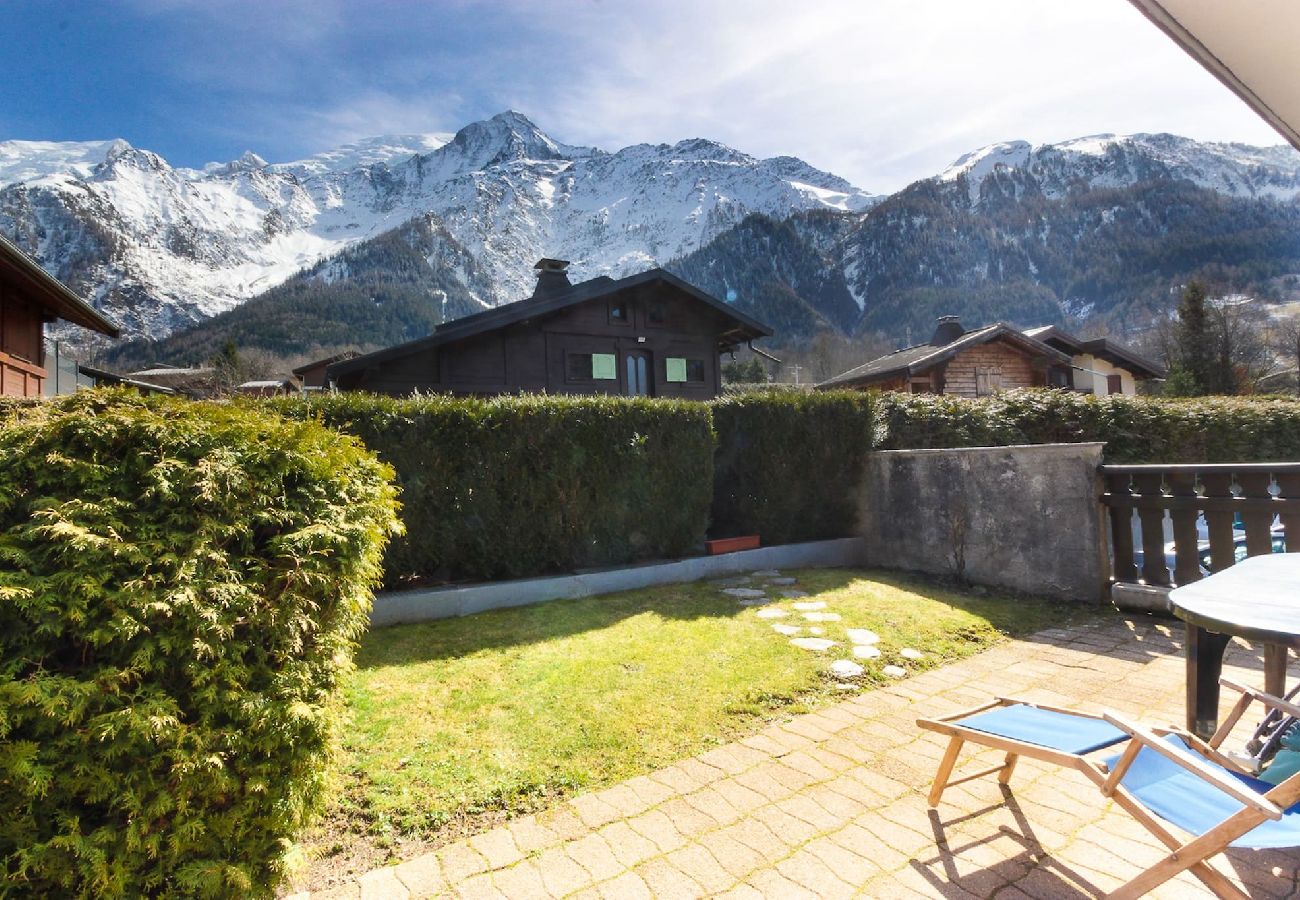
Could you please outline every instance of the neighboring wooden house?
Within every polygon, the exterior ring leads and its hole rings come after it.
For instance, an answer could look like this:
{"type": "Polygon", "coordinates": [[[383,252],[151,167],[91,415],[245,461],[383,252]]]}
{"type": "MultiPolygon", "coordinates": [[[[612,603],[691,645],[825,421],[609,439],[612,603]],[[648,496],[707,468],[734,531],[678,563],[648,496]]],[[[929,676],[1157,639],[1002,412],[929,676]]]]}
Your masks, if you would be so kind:
{"type": "Polygon", "coordinates": [[[973,397],[986,395],[1008,389],[1045,386],[1070,387],[1070,356],[1025,334],[1001,322],[967,332],[956,315],[940,317],[933,336],[927,344],[905,348],[871,361],[817,385],[818,389],[894,390],[909,393],[942,393],[973,397]]]}
{"type": "Polygon", "coordinates": [[[44,383],[47,377],[44,323],[61,319],[111,337],[119,336],[119,328],[103,316],[6,239],[0,236],[0,396],[39,397],[44,393],[44,383]]]}
{"type": "Polygon", "coordinates": [[[1118,343],[1106,338],[1083,340],[1055,326],[1044,326],[1024,331],[1027,335],[1071,356],[1072,378],[1071,385],[1075,390],[1098,395],[1121,394],[1135,395],[1137,382],[1165,376],[1165,368],[1118,343]]]}
{"type": "Polygon", "coordinates": [[[721,393],[720,354],[772,333],[768,327],[660,268],[616,280],[603,276],[574,285],[567,280],[567,261],[544,259],[537,263],[538,285],[530,298],[446,323],[424,338],[327,366],[327,381],[341,390],[362,390],[401,395],[416,391],[482,395],[527,392],[645,396],[708,399],[721,393]]]}
{"type": "Polygon", "coordinates": [[[326,372],[329,366],[335,363],[352,359],[360,355],[359,351],[347,350],[325,358],[306,363],[292,370],[292,374],[298,378],[303,389],[308,390],[325,388],[326,383],[326,372]]]}

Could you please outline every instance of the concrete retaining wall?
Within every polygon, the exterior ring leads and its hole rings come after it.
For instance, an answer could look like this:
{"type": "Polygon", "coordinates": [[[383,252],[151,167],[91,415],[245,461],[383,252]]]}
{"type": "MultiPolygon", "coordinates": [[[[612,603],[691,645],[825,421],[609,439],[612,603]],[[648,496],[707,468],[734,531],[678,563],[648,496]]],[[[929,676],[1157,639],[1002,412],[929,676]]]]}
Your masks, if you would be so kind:
{"type": "Polygon", "coordinates": [[[373,627],[467,615],[487,610],[569,598],[583,597],[672,583],[680,583],[760,569],[856,566],[864,563],[865,547],[862,538],[853,538],[766,547],[748,551],[568,575],[432,589],[418,589],[377,594],[370,619],[373,627]]]}
{"type": "Polygon", "coordinates": [[[860,528],[866,542],[867,565],[955,576],[970,582],[1063,599],[1099,601],[1104,597],[1107,570],[1098,496],[1100,491],[1098,473],[1103,444],[1093,443],[929,450],[869,452],[862,496],[860,528]]]}

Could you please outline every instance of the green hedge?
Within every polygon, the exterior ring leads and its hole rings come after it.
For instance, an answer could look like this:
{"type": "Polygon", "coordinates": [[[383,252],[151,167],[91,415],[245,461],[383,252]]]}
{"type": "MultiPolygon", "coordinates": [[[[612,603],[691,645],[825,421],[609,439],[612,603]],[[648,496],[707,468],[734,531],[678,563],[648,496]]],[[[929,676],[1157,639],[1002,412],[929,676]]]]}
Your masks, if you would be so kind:
{"type": "Polygon", "coordinates": [[[280,873],[287,844],[320,802],[334,744],[339,677],[348,669],[354,639],[363,631],[386,536],[396,525],[391,472],[356,442],[310,423],[293,423],[244,408],[141,398],[121,391],[93,391],[28,409],[0,427],[0,750],[0,863],[6,896],[269,896],[280,873]]]}
{"type": "Polygon", "coordinates": [[[872,446],[872,395],[855,392],[759,392],[723,398],[713,404],[714,423],[718,436],[711,534],[716,537],[758,534],[765,545],[843,537],[853,533],[857,518],[858,486],[862,477],[865,452],[872,446]]]}
{"type": "Polygon", "coordinates": [[[287,415],[319,418],[326,425],[356,435],[397,470],[407,536],[392,543],[386,559],[387,581],[393,585],[412,575],[451,580],[506,578],[679,555],[695,549],[704,538],[712,489],[713,434],[707,405],[677,401],[535,396],[484,399],[431,396],[400,399],[359,393],[273,400],[276,409],[287,415]]]}
{"type": "Polygon", "coordinates": [[[1172,463],[1300,460],[1300,402],[1286,397],[1210,397],[1179,399],[1114,395],[1102,397],[1062,391],[1020,390],[974,400],[942,395],[910,395],[891,393],[877,395],[878,449],[905,449],[1096,441],[1106,442],[1105,460],[1114,463],[1172,463]]]}

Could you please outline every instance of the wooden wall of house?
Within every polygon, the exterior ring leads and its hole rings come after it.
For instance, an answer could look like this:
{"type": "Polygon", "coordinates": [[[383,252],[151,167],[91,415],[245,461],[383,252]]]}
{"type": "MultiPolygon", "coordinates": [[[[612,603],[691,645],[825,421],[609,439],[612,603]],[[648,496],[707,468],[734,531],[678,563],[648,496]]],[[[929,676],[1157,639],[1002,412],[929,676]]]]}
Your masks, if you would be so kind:
{"type": "Polygon", "coordinates": [[[41,396],[45,377],[43,332],[44,314],[41,308],[23,299],[7,284],[0,282],[0,396],[34,397],[41,396]]]}
{"type": "Polygon", "coordinates": [[[1046,377],[1029,356],[1006,343],[994,341],[964,350],[948,361],[943,373],[943,393],[972,397],[997,390],[1006,390],[1046,385],[1046,377]],[[987,386],[996,378],[996,386],[991,391],[987,386]]]}
{"type": "Polygon", "coordinates": [[[722,390],[718,346],[724,318],[694,298],[668,286],[645,285],[615,294],[597,298],[538,319],[519,322],[496,331],[377,363],[359,376],[342,379],[339,387],[402,395],[417,391],[483,395],[528,392],[579,394],[629,394],[627,357],[645,355],[651,396],[709,400],[722,390]],[[614,355],[614,378],[593,377],[592,354],[614,355]],[[669,359],[685,360],[686,380],[670,380],[669,359]]]}

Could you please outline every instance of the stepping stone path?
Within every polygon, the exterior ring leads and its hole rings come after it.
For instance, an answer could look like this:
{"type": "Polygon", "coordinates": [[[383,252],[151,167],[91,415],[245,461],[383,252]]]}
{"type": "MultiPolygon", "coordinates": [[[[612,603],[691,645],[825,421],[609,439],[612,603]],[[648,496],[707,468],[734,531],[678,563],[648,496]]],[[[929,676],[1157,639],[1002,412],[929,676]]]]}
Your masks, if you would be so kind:
{"type": "MultiPolygon", "coordinates": [[[[773,631],[789,638],[792,646],[815,652],[824,652],[838,646],[838,642],[824,636],[824,628],[813,626],[801,627],[783,623],[771,623],[773,631]],[[811,636],[797,636],[806,630],[811,636]]],[[[805,621],[819,623],[839,622],[843,619],[839,613],[828,611],[827,601],[802,599],[809,596],[807,592],[789,586],[776,592],[783,598],[801,601],[791,604],[805,621]]],[[[853,657],[859,660],[876,660],[881,658],[880,635],[867,628],[845,628],[853,657]]],[[[856,690],[860,686],[851,681],[864,675],[866,670],[862,664],[851,659],[837,659],[828,666],[828,674],[836,679],[835,688],[842,691],[856,690]]],[[[759,606],[772,602],[763,589],[740,587],[728,587],[722,592],[738,598],[743,606],[759,606]]],[[[795,585],[798,581],[795,577],[781,576],[778,570],[760,570],[752,573],[752,578],[766,579],[765,588],[795,585]]],[[[760,610],[757,614],[762,619],[779,619],[789,617],[789,611],[772,607],[760,610]]],[[[886,676],[897,679],[908,677],[907,669],[896,665],[886,665],[880,671],[886,676]]],[[[898,652],[906,660],[921,660],[925,655],[922,651],[908,647],[898,652]]],[[[717,582],[735,585],[749,583],[752,579],[748,575],[717,582]]]]}
{"type": "Polygon", "coordinates": [[[827,650],[836,645],[836,642],[828,639],[812,637],[814,638],[792,638],[790,642],[793,645],[802,649],[819,652],[827,650]]]}

